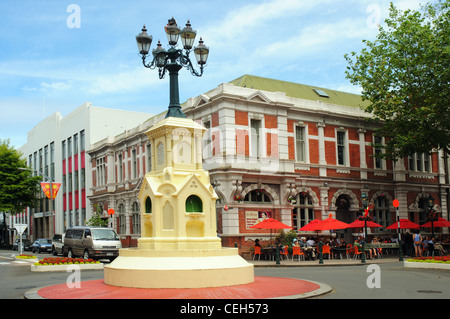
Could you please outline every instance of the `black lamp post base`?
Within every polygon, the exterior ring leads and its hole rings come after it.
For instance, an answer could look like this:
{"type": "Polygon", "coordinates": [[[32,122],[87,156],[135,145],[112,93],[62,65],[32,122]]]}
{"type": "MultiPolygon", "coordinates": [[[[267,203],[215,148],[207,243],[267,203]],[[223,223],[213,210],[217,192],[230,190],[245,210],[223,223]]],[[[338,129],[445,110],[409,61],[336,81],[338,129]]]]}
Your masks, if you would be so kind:
{"type": "Polygon", "coordinates": [[[166,118],[171,117],[186,118],[186,116],[182,110],[180,106],[169,106],[168,112],[167,113],[165,117],[166,118]]]}

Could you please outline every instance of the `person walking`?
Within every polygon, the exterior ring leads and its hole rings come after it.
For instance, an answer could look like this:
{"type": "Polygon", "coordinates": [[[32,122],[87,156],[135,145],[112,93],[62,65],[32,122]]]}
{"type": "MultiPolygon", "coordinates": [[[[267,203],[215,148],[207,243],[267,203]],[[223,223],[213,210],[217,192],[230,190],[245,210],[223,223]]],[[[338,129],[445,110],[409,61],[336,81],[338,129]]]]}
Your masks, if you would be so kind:
{"type": "Polygon", "coordinates": [[[413,236],[415,252],[415,257],[423,257],[422,252],[422,239],[423,241],[421,234],[420,236],[420,231],[417,231],[413,236]]]}
{"type": "Polygon", "coordinates": [[[406,256],[412,256],[413,254],[413,248],[414,246],[413,237],[412,235],[408,230],[405,235],[405,248],[406,256]]]}

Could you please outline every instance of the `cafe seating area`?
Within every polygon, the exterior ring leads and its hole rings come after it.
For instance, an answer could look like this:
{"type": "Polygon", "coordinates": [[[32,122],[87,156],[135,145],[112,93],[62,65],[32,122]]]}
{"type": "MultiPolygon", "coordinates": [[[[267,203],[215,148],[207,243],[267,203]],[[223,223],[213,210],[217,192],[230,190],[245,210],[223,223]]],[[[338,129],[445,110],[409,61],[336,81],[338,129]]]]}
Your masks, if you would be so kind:
{"type": "MultiPolygon", "coordinates": [[[[384,239],[380,242],[367,244],[364,252],[362,250],[361,238],[359,238],[352,244],[338,243],[333,237],[321,237],[319,238],[312,237],[308,238],[309,244],[301,239],[299,244],[287,245],[279,246],[280,260],[298,261],[319,260],[319,247],[318,243],[322,240],[322,255],[324,260],[343,259],[353,260],[360,259],[363,252],[366,259],[379,259],[385,256],[389,256],[393,257],[398,256],[398,244],[387,239],[384,239]]],[[[276,259],[276,246],[270,244],[263,247],[254,246],[251,250],[253,260],[265,260],[267,261],[276,259]]],[[[441,252],[434,251],[428,252],[424,249],[424,254],[440,254],[441,252]]]]}

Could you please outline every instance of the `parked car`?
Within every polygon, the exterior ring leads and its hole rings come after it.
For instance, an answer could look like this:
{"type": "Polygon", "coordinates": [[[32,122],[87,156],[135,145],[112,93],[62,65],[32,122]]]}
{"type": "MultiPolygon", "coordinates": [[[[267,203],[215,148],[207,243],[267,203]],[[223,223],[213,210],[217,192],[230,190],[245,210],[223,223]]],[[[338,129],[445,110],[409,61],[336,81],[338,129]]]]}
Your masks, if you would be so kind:
{"type": "Polygon", "coordinates": [[[32,245],[32,251],[33,253],[38,252],[40,253],[44,251],[51,252],[52,246],[52,242],[50,239],[40,238],[39,237],[32,245]]]}
{"type": "Polygon", "coordinates": [[[59,254],[63,254],[64,239],[64,235],[60,234],[55,234],[52,239],[52,254],[55,256],[59,254]]]}
{"type": "Polygon", "coordinates": [[[63,254],[64,256],[73,257],[80,256],[86,259],[88,258],[99,259],[105,259],[114,260],[119,254],[119,249],[122,248],[120,239],[116,232],[112,228],[98,227],[79,226],[67,229],[65,234],[64,241],[63,254]]]}
{"type": "MultiPolygon", "coordinates": [[[[30,240],[26,239],[22,239],[22,251],[27,251],[25,250],[31,251],[32,247],[32,242],[30,240]]],[[[19,239],[16,239],[16,240],[13,245],[12,249],[15,250],[19,251],[19,239]]]]}

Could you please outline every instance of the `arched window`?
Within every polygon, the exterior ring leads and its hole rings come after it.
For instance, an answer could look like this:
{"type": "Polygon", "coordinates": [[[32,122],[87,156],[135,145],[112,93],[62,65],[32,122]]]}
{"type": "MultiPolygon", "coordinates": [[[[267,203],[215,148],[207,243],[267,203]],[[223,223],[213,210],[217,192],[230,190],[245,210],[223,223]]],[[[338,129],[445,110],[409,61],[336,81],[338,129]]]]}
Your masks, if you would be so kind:
{"type": "Polygon", "coordinates": [[[126,220],[125,211],[125,207],[122,203],[121,205],[120,203],[119,208],[118,216],[119,220],[119,233],[121,234],[125,234],[126,232],[126,220]]]}
{"type": "Polygon", "coordinates": [[[140,215],[139,206],[138,202],[134,202],[132,206],[132,233],[137,234],[141,233],[140,219],[140,215]]]}
{"type": "Polygon", "coordinates": [[[311,197],[307,194],[303,193],[299,193],[296,197],[296,202],[295,207],[293,211],[293,224],[294,230],[298,230],[310,222],[314,219],[314,215],[313,204],[311,197]]]}
{"type": "Polygon", "coordinates": [[[203,207],[201,199],[198,196],[194,195],[190,195],[186,200],[185,206],[186,210],[186,212],[190,213],[193,212],[203,212],[203,207]]]}
{"type": "Polygon", "coordinates": [[[152,203],[150,197],[147,197],[145,203],[145,213],[151,213],[152,211],[152,203]]]}
{"type": "Polygon", "coordinates": [[[261,189],[256,189],[258,190],[249,191],[251,192],[247,193],[244,199],[244,202],[248,202],[267,203],[271,203],[271,199],[270,197],[265,190],[261,189]]]}

